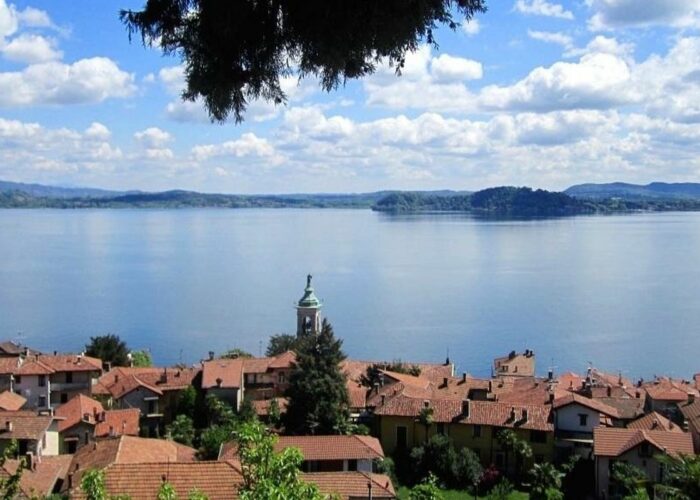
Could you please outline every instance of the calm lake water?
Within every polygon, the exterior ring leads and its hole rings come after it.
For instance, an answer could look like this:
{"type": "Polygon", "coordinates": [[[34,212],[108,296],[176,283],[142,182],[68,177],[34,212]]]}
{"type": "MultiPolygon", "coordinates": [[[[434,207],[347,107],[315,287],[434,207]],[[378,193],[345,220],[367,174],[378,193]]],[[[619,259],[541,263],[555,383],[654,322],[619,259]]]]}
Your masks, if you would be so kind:
{"type": "Polygon", "coordinates": [[[301,297],[307,272],[313,274],[316,291],[349,356],[362,359],[444,360],[447,349],[458,370],[480,375],[489,374],[491,358],[514,349],[532,348],[538,356],[538,373],[548,369],[584,371],[588,363],[633,377],[664,373],[687,377],[700,370],[700,213],[672,213],[493,222],[454,214],[392,216],[361,210],[98,210],[92,211],[0,210],[0,336],[13,339],[21,331],[23,341],[42,350],[79,350],[92,334],[116,332],[134,348],[150,348],[158,363],[194,362],[213,350],[240,347],[258,354],[271,333],[295,332],[295,301],[301,297]]]}

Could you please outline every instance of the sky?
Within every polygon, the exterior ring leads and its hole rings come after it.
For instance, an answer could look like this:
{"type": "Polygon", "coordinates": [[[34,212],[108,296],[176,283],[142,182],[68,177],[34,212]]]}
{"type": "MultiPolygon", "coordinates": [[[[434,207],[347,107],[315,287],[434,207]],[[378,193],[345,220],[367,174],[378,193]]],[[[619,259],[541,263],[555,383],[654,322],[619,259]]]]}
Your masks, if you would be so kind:
{"type": "Polygon", "coordinates": [[[282,83],[289,100],[284,106],[252,101],[243,124],[211,123],[201,103],[180,100],[184,84],[180,60],[130,40],[117,15],[121,8],[141,9],[143,0],[57,2],[53,0],[0,1],[0,179],[58,185],[150,190],[182,189],[230,193],[364,192],[385,189],[477,189],[500,185],[521,185],[558,190],[582,182],[700,181],[700,0],[488,0],[488,11],[453,31],[444,27],[437,32],[438,48],[424,45],[409,55],[401,77],[385,63],[371,76],[326,94],[313,78],[287,77],[282,83]]]}

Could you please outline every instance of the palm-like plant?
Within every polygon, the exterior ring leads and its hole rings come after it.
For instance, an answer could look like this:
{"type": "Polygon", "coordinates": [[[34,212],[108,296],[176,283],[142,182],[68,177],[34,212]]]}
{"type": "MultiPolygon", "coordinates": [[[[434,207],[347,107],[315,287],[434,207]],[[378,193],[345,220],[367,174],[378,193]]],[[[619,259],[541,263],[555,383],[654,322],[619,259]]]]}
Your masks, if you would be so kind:
{"type": "Polygon", "coordinates": [[[682,500],[688,499],[689,500],[700,498],[700,456],[694,455],[681,455],[676,456],[666,455],[660,455],[656,457],[657,461],[664,466],[665,471],[662,483],[664,483],[656,488],[671,498],[682,500]]]}

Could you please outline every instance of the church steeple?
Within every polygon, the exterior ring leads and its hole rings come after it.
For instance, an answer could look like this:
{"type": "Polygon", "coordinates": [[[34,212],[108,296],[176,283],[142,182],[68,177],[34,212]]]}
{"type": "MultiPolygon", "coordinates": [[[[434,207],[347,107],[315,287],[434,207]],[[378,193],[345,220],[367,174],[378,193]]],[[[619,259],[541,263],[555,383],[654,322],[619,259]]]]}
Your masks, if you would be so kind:
{"type": "Polygon", "coordinates": [[[309,273],[307,276],[307,283],[303,296],[299,301],[296,307],[297,311],[297,337],[309,334],[319,334],[321,326],[321,319],[320,310],[322,306],[321,301],[316,296],[313,288],[311,284],[312,277],[309,273]]]}

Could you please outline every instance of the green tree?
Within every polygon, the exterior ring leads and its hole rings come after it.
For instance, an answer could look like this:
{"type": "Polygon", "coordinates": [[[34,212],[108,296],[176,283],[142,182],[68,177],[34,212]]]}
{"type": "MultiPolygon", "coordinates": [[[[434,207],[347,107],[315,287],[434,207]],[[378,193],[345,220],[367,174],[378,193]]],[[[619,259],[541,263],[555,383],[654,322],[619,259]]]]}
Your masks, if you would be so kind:
{"type": "Polygon", "coordinates": [[[648,480],[645,472],[640,468],[626,462],[617,462],[613,463],[612,476],[613,481],[618,487],[623,495],[633,495],[641,488],[643,489],[648,480]]]}
{"type": "MultiPolygon", "coordinates": [[[[14,473],[7,473],[5,477],[0,478],[0,500],[12,500],[16,498],[20,490],[20,481],[26,466],[25,458],[21,458],[14,473]]],[[[7,460],[17,455],[19,448],[17,440],[12,439],[3,451],[0,457],[0,468],[4,468],[7,460]]]]}
{"type": "Polygon", "coordinates": [[[455,30],[459,23],[453,16],[470,20],[475,14],[486,10],[484,0],[417,0],[408,7],[402,0],[362,3],[333,0],[297,2],[287,1],[252,1],[222,2],[198,0],[148,0],[141,11],[122,11],[120,17],[127,27],[130,39],[135,33],[140,35],[144,44],[157,46],[167,55],[179,55],[183,60],[187,87],[182,94],[183,99],[191,101],[202,98],[212,119],[222,121],[232,112],[237,122],[242,120],[248,100],[261,98],[279,105],[287,99],[279,80],[296,72],[300,77],[316,75],[323,89],[329,91],[350,79],[360,78],[374,72],[378,62],[385,58],[399,70],[403,65],[406,52],[416,50],[422,41],[437,45],[432,32],[442,23],[455,30]]]}
{"type": "Polygon", "coordinates": [[[283,334],[278,334],[270,337],[266,351],[266,356],[273,357],[288,351],[296,351],[298,344],[298,339],[295,335],[283,334]]]}
{"type": "Polygon", "coordinates": [[[131,361],[134,367],[149,367],[153,366],[152,358],[150,352],[146,350],[131,351],[131,361]]]}
{"type": "Polygon", "coordinates": [[[444,498],[437,483],[437,479],[435,475],[430,474],[423,482],[413,487],[410,491],[408,496],[409,500],[441,500],[444,498]]]}
{"type": "Polygon", "coordinates": [[[270,401],[268,413],[269,419],[269,423],[275,428],[279,428],[281,421],[281,410],[276,398],[274,398],[270,401]]]}
{"type": "Polygon", "coordinates": [[[346,384],[346,377],[340,368],[340,364],[345,358],[342,349],[342,340],[335,338],[332,326],[324,319],[321,331],[318,335],[310,335],[303,337],[298,350],[295,364],[292,370],[287,395],[289,399],[284,421],[287,431],[293,434],[341,434],[347,431],[349,424],[349,402],[346,384]]]}
{"type": "Polygon", "coordinates": [[[302,500],[321,500],[325,498],[319,491],[316,485],[308,484],[301,480],[299,469],[303,461],[303,457],[297,448],[288,448],[280,453],[275,453],[274,448],[277,439],[275,435],[271,433],[258,421],[249,421],[241,424],[236,434],[243,478],[243,483],[240,489],[241,500],[258,500],[279,499],[302,500]]]}
{"type": "Polygon", "coordinates": [[[422,407],[419,413],[418,420],[425,428],[425,441],[427,442],[429,439],[429,430],[434,422],[434,409],[431,407],[422,407]]]}
{"type": "Polygon", "coordinates": [[[195,431],[193,421],[189,416],[182,414],[184,415],[178,415],[173,422],[166,427],[166,432],[172,440],[187,446],[192,446],[195,435],[195,431]]]}
{"type": "Polygon", "coordinates": [[[99,358],[106,363],[111,363],[112,366],[128,366],[129,362],[128,355],[130,350],[124,341],[121,340],[117,335],[111,334],[106,335],[91,337],[90,341],[85,347],[85,351],[86,355],[99,358]]]}
{"type": "Polygon", "coordinates": [[[157,494],[157,500],[177,500],[177,495],[175,490],[173,486],[167,481],[163,481],[161,485],[157,494]]]}
{"type": "Polygon", "coordinates": [[[81,489],[85,495],[87,500],[106,500],[107,498],[105,483],[104,471],[95,469],[91,469],[84,473],[81,482],[81,489]]]}
{"type": "Polygon", "coordinates": [[[234,435],[234,430],[232,426],[215,424],[210,426],[201,433],[200,440],[200,447],[198,451],[198,456],[203,460],[214,460],[218,458],[222,444],[232,439],[234,435]]]}
{"type": "Polygon", "coordinates": [[[515,460],[514,471],[516,478],[520,478],[522,471],[522,467],[524,460],[532,457],[532,450],[527,442],[519,438],[513,430],[509,429],[503,429],[498,434],[497,439],[505,453],[505,458],[506,470],[508,467],[508,458],[511,453],[515,460]]]}
{"type": "Polygon", "coordinates": [[[560,491],[564,474],[558,470],[555,466],[547,462],[533,464],[534,465],[530,472],[531,478],[531,499],[536,500],[548,500],[563,499],[563,493],[560,491]]]}
{"type": "Polygon", "coordinates": [[[249,358],[253,358],[253,355],[247,351],[239,348],[234,348],[227,351],[219,357],[225,359],[249,358]]]}
{"type": "Polygon", "coordinates": [[[484,472],[479,458],[474,451],[468,448],[462,448],[457,454],[456,460],[453,466],[452,473],[458,485],[470,487],[476,492],[484,472]]]}
{"type": "Polygon", "coordinates": [[[446,436],[437,433],[421,446],[413,448],[410,453],[411,467],[415,480],[428,479],[432,474],[445,483],[449,484],[453,483],[453,469],[457,459],[457,455],[449,440],[446,436]]]}
{"type": "Polygon", "coordinates": [[[197,401],[197,392],[194,386],[190,385],[178,393],[176,405],[176,415],[185,415],[194,418],[197,401]]]}
{"type": "Polygon", "coordinates": [[[683,499],[696,499],[700,498],[700,455],[682,455],[678,456],[664,455],[659,455],[655,457],[665,468],[663,484],[659,489],[663,491],[666,495],[672,498],[683,499]]]}
{"type": "Polygon", "coordinates": [[[207,495],[197,489],[194,489],[188,493],[188,500],[209,500],[207,495]]]}

